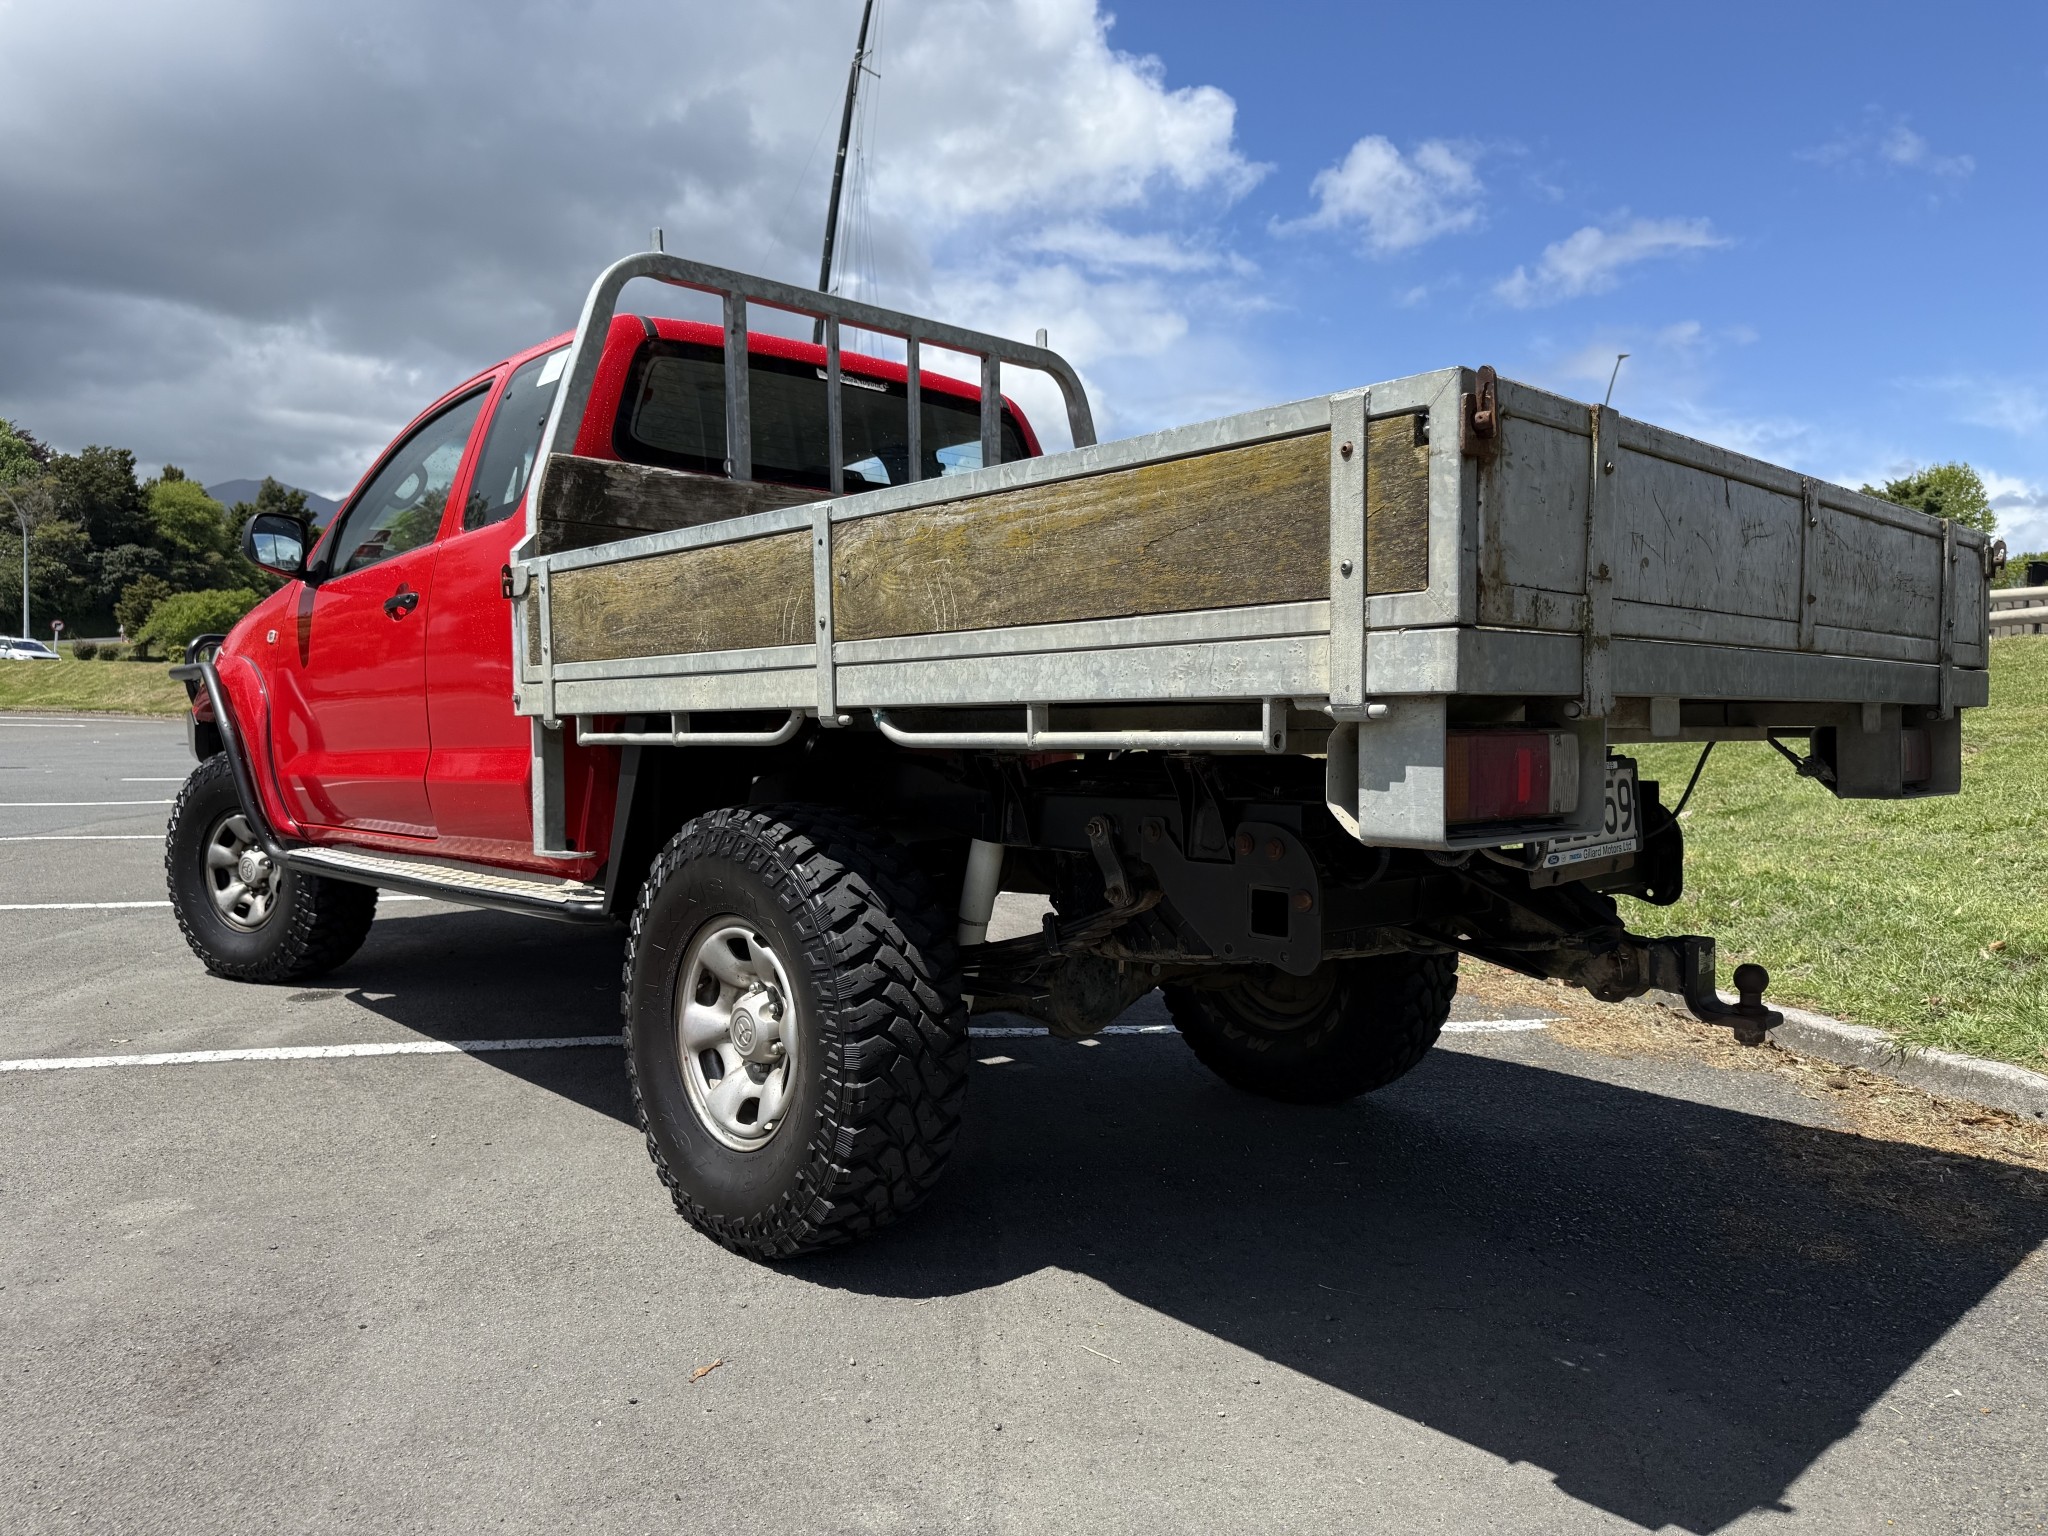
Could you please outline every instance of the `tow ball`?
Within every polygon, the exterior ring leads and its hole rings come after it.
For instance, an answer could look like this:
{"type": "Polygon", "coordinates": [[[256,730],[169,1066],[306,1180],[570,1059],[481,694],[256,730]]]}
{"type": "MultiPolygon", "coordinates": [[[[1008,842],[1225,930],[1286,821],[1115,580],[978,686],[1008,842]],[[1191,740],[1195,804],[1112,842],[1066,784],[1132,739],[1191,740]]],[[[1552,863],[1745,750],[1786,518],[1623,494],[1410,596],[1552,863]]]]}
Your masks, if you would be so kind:
{"type": "Polygon", "coordinates": [[[1739,1000],[1732,1005],[1722,1000],[1715,986],[1715,942],[1711,937],[1679,936],[1658,942],[1653,952],[1653,972],[1663,968],[1657,962],[1669,957],[1678,970],[1679,986],[1671,987],[1660,979],[1658,984],[1680,993],[1693,1015],[1704,1022],[1729,1025],[1738,1044],[1755,1047],[1764,1043],[1768,1030],[1783,1023],[1783,1014],[1765,1005],[1762,999],[1770,979],[1766,968],[1752,962],[1737,966],[1732,977],[1739,1000]]]}
{"type": "Polygon", "coordinates": [[[1733,977],[1739,1000],[1731,1004],[1722,1000],[1716,988],[1715,940],[1708,936],[1683,935],[1649,939],[1627,934],[1622,942],[1602,949],[1574,973],[1562,973],[1603,1001],[1618,1002],[1655,989],[1678,994],[1694,1016],[1704,1022],[1730,1027],[1737,1042],[1749,1047],[1764,1044],[1768,1031],[1783,1022],[1783,1015],[1762,1002],[1770,977],[1765,968],[1750,962],[1737,967],[1733,977]]]}

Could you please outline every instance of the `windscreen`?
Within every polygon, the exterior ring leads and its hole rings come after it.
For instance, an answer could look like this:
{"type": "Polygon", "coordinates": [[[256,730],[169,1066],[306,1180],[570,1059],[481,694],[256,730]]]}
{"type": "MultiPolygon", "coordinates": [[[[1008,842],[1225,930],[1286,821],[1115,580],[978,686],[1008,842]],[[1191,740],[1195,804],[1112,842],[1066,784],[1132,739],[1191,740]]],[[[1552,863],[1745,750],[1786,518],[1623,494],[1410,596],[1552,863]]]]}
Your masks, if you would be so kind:
{"type": "MultiPolygon", "coordinates": [[[[723,474],[725,459],[725,395],[721,348],[657,338],[644,344],[631,370],[614,435],[614,450],[626,461],[723,474]]],[[[759,480],[830,489],[825,370],[817,365],[757,356],[751,360],[749,399],[754,477],[759,480]]],[[[906,386],[843,374],[841,391],[846,490],[852,493],[908,480],[906,386]]],[[[940,394],[928,387],[921,394],[921,444],[924,480],[982,468],[978,401],[940,394]]],[[[1029,456],[1012,412],[1004,409],[1001,438],[1004,462],[1029,456]]]]}

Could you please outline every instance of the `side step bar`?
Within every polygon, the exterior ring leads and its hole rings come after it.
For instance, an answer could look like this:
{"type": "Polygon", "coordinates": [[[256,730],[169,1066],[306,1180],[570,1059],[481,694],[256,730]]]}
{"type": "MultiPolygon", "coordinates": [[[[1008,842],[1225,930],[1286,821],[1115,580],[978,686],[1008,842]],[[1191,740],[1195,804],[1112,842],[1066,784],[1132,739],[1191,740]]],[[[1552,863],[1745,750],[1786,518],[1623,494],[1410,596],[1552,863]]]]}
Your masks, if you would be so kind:
{"type": "Polygon", "coordinates": [[[605,891],[596,885],[526,877],[501,872],[319,845],[300,845],[286,850],[287,867],[324,877],[474,906],[575,923],[607,922],[605,891]]]}
{"type": "Polygon", "coordinates": [[[242,735],[211,657],[174,669],[174,675],[199,683],[208,693],[243,810],[261,846],[274,862],[312,874],[462,904],[575,923],[608,922],[605,891],[599,886],[537,878],[523,878],[503,872],[303,843],[282,838],[270,823],[256,788],[242,735]]]}

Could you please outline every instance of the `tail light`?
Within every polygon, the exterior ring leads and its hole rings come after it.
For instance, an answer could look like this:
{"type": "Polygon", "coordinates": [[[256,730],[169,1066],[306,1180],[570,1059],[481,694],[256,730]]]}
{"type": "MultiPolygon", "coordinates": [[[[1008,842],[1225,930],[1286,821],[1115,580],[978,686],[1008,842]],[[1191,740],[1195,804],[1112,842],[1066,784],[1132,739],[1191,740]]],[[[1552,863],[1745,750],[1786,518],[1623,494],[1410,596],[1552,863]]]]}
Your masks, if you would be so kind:
{"type": "Polygon", "coordinates": [[[1570,732],[1485,729],[1449,732],[1446,774],[1446,822],[1451,825],[1500,822],[1566,814],[1576,810],[1579,796],[1579,743],[1570,732]]]}

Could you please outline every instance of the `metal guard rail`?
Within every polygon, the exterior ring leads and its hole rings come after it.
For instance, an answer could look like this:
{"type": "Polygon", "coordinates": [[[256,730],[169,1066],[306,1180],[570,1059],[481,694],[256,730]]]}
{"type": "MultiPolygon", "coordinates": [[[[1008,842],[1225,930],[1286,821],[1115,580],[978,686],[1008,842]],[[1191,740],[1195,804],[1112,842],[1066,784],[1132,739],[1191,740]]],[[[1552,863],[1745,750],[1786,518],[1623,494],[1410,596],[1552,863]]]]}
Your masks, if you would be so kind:
{"type": "Polygon", "coordinates": [[[586,723],[591,717],[577,716],[577,741],[587,745],[746,746],[771,747],[785,744],[796,736],[809,716],[803,709],[792,709],[781,726],[771,731],[749,732],[693,732],[686,727],[687,714],[672,715],[670,731],[603,731],[588,729],[586,723]]]}
{"type": "Polygon", "coordinates": [[[890,741],[908,748],[1025,751],[1092,751],[1113,750],[1223,751],[1285,753],[1287,749],[1286,700],[1268,697],[1262,701],[1262,727],[1254,730],[1191,730],[1051,731],[1049,724],[1050,704],[1026,704],[1026,725],[1022,732],[926,732],[907,729],[894,722],[884,708],[871,710],[875,725],[890,741]]]}
{"type": "MultiPolygon", "coordinates": [[[[980,431],[983,465],[1000,463],[1001,401],[998,366],[1005,361],[1048,374],[1060,387],[1075,447],[1092,446],[1096,439],[1086,392],[1070,363],[1051,350],[651,250],[621,259],[599,276],[585,300],[563,385],[551,409],[537,459],[539,480],[562,441],[573,445],[586,412],[620,293],[630,280],[645,278],[718,296],[723,303],[727,474],[736,481],[753,479],[749,401],[747,305],[753,302],[823,322],[825,335],[830,493],[844,495],[840,328],[844,325],[902,339],[907,347],[907,444],[911,479],[921,479],[921,342],[981,358],[980,431]]],[[[541,491],[537,483],[527,497],[528,537],[532,537],[541,491]]]]}

